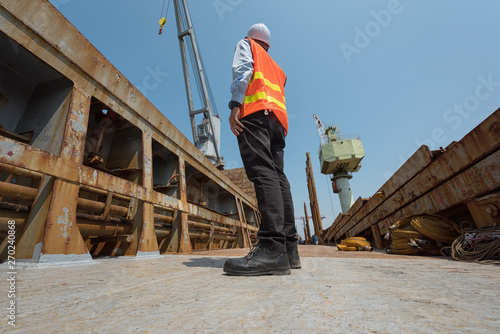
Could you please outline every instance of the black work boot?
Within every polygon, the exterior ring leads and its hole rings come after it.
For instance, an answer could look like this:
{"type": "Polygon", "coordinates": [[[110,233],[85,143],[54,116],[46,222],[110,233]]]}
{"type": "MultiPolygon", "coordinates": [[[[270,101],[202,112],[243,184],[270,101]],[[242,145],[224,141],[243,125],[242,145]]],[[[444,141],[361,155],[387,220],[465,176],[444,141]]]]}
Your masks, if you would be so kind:
{"type": "Polygon", "coordinates": [[[288,261],[287,252],[283,251],[277,251],[264,247],[259,242],[252,247],[252,249],[246,257],[234,259],[229,259],[225,262],[223,271],[229,275],[244,276],[273,275],[290,275],[290,266],[288,261]]]}
{"type": "Polygon", "coordinates": [[[297,245],[293,244],[291,245],[287,245],[287,253],[289,261],[290,267],[292,269],[299,269],[301,268],[301,264],[298,250],[297,245]]]}

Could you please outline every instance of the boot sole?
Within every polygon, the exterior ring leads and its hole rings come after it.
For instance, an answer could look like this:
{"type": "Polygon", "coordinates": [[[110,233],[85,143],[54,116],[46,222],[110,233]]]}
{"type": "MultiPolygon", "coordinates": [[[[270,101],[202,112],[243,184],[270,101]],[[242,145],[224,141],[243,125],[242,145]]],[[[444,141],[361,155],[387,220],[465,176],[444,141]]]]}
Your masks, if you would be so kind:
{"type": "Polygon", "coordinates": [[[278,268],[262,270],[248,271],[236,271],[229,269],[224,268],[224,272],[229,275],[234,276],[251,276],[272,275],[279,275],[277,276],[285,275],[289,275],[292,273],[291,272],[290,268],[278,268]]]}
{"type": "Polygon", "coordinates": [[[301,269],[301,265],[290,265],[290,268],[293,269],[301,269]]]}

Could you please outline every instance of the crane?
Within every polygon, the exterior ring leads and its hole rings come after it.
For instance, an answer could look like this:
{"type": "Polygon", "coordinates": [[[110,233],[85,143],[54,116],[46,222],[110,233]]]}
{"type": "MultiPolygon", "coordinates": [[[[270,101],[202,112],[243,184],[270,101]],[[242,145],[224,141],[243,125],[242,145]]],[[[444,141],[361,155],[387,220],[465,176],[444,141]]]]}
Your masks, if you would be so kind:
{"type": "Polygon", "coordinates": [[[323,145],[327,143],[327,138],[325,135],[326,131],[326,127],[323,124],[319,118],[315,113],[313,116],[313,117],[315,120],[321,144],[322,145],[323,145]]]}
{"type": "Polygon", "coordinates": [[[352,172],[357,172],[361,167],[361,161],[365,155],[361,140],[358,138],[350,139],[342,137],[338,126],[325,127],[317,115],[315,113],[314,117],[321,143],[319,150],[319,157],[321,168],[321,173],[327,175],[331,175],[332,186],[333,192],[339,195],[342,212],[346,213],[354,202],[349,180],[352,178],[352,172]]]}
{"type": "MultiPolygon", "coordinates": [[[[189,11],[186,0],[174,0],[175,13],[180,50],[188,105],[194,144],[218,169],[223,169],[225,164],[223,158],[220,153],[220,136],[221,120],[216,108],[197,43],[189,11]],[[191,66],[197,87],[201,105],[201,108],[195,108],[189,70],[191,66]],[[197,125],[195,115],[203,114],[202,122],[197,125]],[[191,61],[190,67],[188,62],[188,54],[191,61]]],[[[160,34],[166,21],[160,20],[160,34]]]]}

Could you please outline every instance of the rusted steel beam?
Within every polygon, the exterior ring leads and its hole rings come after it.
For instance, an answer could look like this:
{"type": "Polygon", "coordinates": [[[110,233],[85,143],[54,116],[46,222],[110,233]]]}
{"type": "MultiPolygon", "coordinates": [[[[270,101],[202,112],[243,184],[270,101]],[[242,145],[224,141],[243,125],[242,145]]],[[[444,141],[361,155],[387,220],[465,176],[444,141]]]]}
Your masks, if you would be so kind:
{"type": "Polygon", "coordinates": [[[101,236],[93,238],[89,238],[89,241],[91,245],[93,245],[105,242],[110,242],[114,243],[119,242],[131,243],[132,242],[132,238],[133,236],[129,234],[125,234],[123,235],[102,236],[101,236]]]}
{"type": "Polygon", "coordinates": [[[378,249],[383,249],[384,247],[382,238],[378,226],[374,225],[371,227],[371,231],[374,238],[375,244],[375,248],[378,249]]]}
{"type": "Polygon", "coordinates": [[[81,213],[77,213],[76,215],[77,219],[82,219],[94,221],[108,222],[113,223],[122,223],[130,225],[130,221],[126,221],[126,220],[114,217],[111,217],[103,218],[102,215],[93,215],[81,213]]]}
{"type": "Polygon", "coordinates": [[[86,219],[81,218],[77,218],[77,225],[83,238],[86,238],[90,236],[102,236],[100,237],[109,236],[127,234],[131,231],[131,224],[121,223],[116,223],[97,221],[86,219]]]}
{"type": "MultiPolygon", "coordinates": [[[[85,185],[81,185],[79,189],[84,190],[88,192],[97,194],[101,195],[106,196],[108,195],[109,191],[97,188],[93,188],[85,185]]],[[[131,197],[118,194],[114,193],[113,196],[115,198],[122,201],[129,202],[131,199],[131,197]]]]}
{"type": "Polygon", "coordinates": [[[89,113],[91,97],[89,93],[77,86],[74,86],[72,91],[70,105],[62,143],[61,156],[64,159],[70,160],[80,164],[83,163],[86,135],[89,117],[89,113]]]}
{"type": "Polygon", "coordinates": [[[354,235],[368,228],[391,214],[404,207],[416,199],[443,183],[486,156],[500,149],[500,108],[458,142],[453,144],[441,155],[409,181],[376,209],[359,224],[355,222],[346,226],[337,233],[342,235],[352,228],[354,230],[348,235],[354,235]]]}
{"type": "Polygon", "coordinates": [[[163,215],[159,214],[154,214],[154,220],[157,221],[167,223],[172,223],[174,219],[174,217],[170,216],[163,215]]]}
{"type": "MultiPolygon", "coordinates": [[[[169,236],[168,240],[163,241],[160,246],[160,250],[162,253],[167,252],[175,252],[182,253],[191,251],[192,247],[189,236],[188,213],[180,210],[174,211],[171,233],[169,236]]],[[[180,201],[183,207],[187,206],[186,179],[185,162],[182,158],[178,158],[178,168],[180,201]]]]}
{"type": "Polygon", "coordinates": [[[382,203],[388,198],[390,197],[405,184],[433,161],[434,156],[430,149],[424,145],[419,148],[371,198],[368,199],[367,203],[353,213],[349,210],[349,216],[343,216],[339,213],[340,220],[336,219],[333,225],[334,227],[329,234],[328,239],[335,237],[338,241],[345,232],[345,231],[361,221],[370,214],[382,203]],[[350,224],[345,228],[343,227],[347,224],[350,224]]]}
{"type": "Polygon", "coordinates": [[[189,227],[192,228],[197,228],[209,230],[212,228],[216,231],[224,232],[228,233],[232,233],[233,231],[231,229],[219,226],[216,226],[212,224],[200,223],[201,222],[188,221],[189,227]]]}
{"type": "MultiPolygon", "coordinates": [[[[231,229],[220,226],[217,226],[212,223],[212,224],[197,222],[190,220],[188,220],[188,224],[190,228],[195,228],[206,229],[210,230],[212,228],[217,231],[225,232],[229,233],[234,231],[231,229]]],[[[174,218],[170,216],[167,216],[158,214],[154,214],[154,220],[160,222],[167,223],[171,224],[174,220],[174,218]]]]}
{"type": "MultiPolygon", "coordinates": [[[[138,242],[137,251],[141,253],[151,253],[153,252],[158,253],[158,244],[156,236],[155,238],[154,215],[154,207],[153,203],[145,201],[137,205],[142,205],[142,216],[136,220],[140,223],[140,231],[138,231],[139,238],[138,242]]],[[[153,189],[153,180],[152,159],[153,155],[152,150],[152,139],[149,132],[142,132],[142,145],[143,149],[142,162],[143,169],[142,182],[143,186],[149,189],[153,189]]]]}
{"type": "MultiPolygon", "coordinates": [[[[77,203],[78,208],[86,210],[91,210],[95,211],[104,212],[104,211],[106,207],[106,203],[90,200],[82,198],[78,198],[77,203]]],[[[128,212],[128,208],[112,204],[110,204],[109,207],[109,213],[115,215],[121,216],[122,217],[126,217],[128,212]]]]}
{"type": "Polygon", "coordinates": [[[9,210],[19,212],[28,212],[30,209],[30,207],[26,205],[21,205],[4,202],[0,202],[0,209],[9,210]]]}
{"type": "Polygon", "coordinates": [[[315,233],[318,237],[320,242],[322,242],[323,238],[322,234],[323,230],[321,219],[321,215],[319,209],[319,204],[317,198],[317,194],[315,184],[313,171],[309,151],[306,154],[306,172],[308,189],[312,216],[314,225],[315,233]]]}
{"type": "Polygon", "coordinates": [[[254,231],[258,231],[258,227],[250,225],[246,225],[242,222],[224,216],[220,214],[199,206],[189,203],[187,205],[189,215],[192,215],[201,218],[205,220],[213,221],[225,225],[239,227],[244,227],[250,230],[254,231]]]}
{"type": "Polygon", "coordinates": [[[312,242],[312,239],[310,231],[309,220],[307,210],[306,202],[304,202],[304,212],[306,233],[305,236],[306,242],[312,242]]]}
{"type": "MultiPolygon", "coordinates": [[[[395,212],[377,224],[382,234],[385,233],[390,225],[400,219],[414,214],[427,213],[436,213],[468,201],[479,196],[482,196],[500,188],[500,150],[499,150],[472,166],[423,196],[412,202],[403,208],[395,212]]],[[[353,231],[352,237],[356,230],[353,231]]]]}
{"type": "MultiPolygon", "coordinates": [[[[204,219],[214,221],[226,225],[241,227],[246,226],[242,223],[190,203],[182,204],[182,201],[154,191],[149,191],[143,187],[86,166],[79,166],[70,162],[62,164],[60,159],[54,156],[47,156],[47,153],[33,147],[10,141],[9,139],[0,137],[0,161],[3,159],[13,160],[18,157],[17,163],[22,164],[27,168],[40,169],[44,173],[55,176],[61,179],[74,182],[78,182],[90,190],[99,189],[109,189],[112,184],[114,193],[123,198],[134,197],[157,204],[162,207],[174,209],[185,210],[190,214],[204,219]],[[34,163],[21,162],[23,157],[27,155],[33,157],[30,161],[34,163]],[[19,152],[11,156],[7,154],[12,150],[19,152]],[[6,145],[2,147],[2,140],[6,141],[6,145]],[[37,168],[41,166],[47,166],[47,169],[37,168]],[[79,171],[78,178],[74,171],[79,171]],[[7,155],[1,155],[4,151],[7,155]],[[151,195],[150,199],[147,195],[151,195]],[[71,172],[65,172],[71,170],[71,172]]],[[[255,231],[259,228],[252,226],[248,226],[248,228],[255,231]]]]}
{"type": "MultiPolygon", "coordinates": [[[[111,236],[117,234],[119,235],[127,233],[130,229],[130,224],[113,222],[115,223],[92,220],[81,218],[77,218],[77,225],[81,233],[82,237],[97,236],[111,236]]],[[[8,221],[14,220],[16,228],[21,227],[25,222],[29,214],[25,213],[15,215],[15,214],[9,212],[9,216],[4,216],[0,212],[0,232],[6,232],[8,229],[8,221]]]]}
{"type": "Polygon", "coordinates": [[[32,171],[1,163],[0,164],[0,171],[8,173],[26,177],[38,180],[42,179],[43,175],[43,174],[32,171]]]}
{"type": "Polygon", "coordinates": [[[76,213],[77,199],[79,188],[77,185],[68,183],[60,180],[55,180],[47,218],[40,261],[53,261],[68,256],[72,258],[81,260],[85,259],[90,260],[91,258],[77,225],[76,220],[76,213]]]}
{"type": "MultiPolygon", "coordinates": [[[[333,235],[351,221],[353,221],[353,217],[358,211],[364,207],[368,201],[368,199],[363,199],[365,198],[358,197],[358,198],[351,207],[346,214],[342,216],[340,223],[331,229],[328,234],[333,235]]],[[[326,236],[325,241],[327,241],[330,239],[326,236]]]]}
{"type": "MultiPolygon", "coordinates": [[[[46,221],[51,199],[54,181],[54,178],[49,176],[44,176],[38,189],[37,195],[30,207],[28,217],[22,225],[16,231],[16,258],[21,259],[39,259],[39,249],[42,244],[44,233],[46,226],[46,221]]],[[[6,258],[5,249],[0,249],[1,254],[0,258],[6,258]]]]}
{"type": "Polygon", "coordinates": [[[8,222],[12,220],[16,221],[15,222],[16,230],[23,224],[29,213],[25,212],[18,212],[7,210],[0,210],[0,231],[5,233],[8,229],[8,222]]]}
{"type": "Polygon", "coordinates": [[[479,197],[466,202],[466,204],[473,218],[475,225],[479,228],[486,226],[492,226],[496,225],[500,226],[500,189],[496,193],[485,196],[479,197]]]}
{"type": "Polygon", "coordinates": [[[38,190],[39,189],[19,185],[10,183],[2,182],[0,180],[0,197],[18,200],[25,200],[30,201],[34,200],[37,194],[38,190]]]}
{"type": "MultiPolygon", "coordinates": [[[[251,210],[257,211],[256,201],[246,197],[245,193],[219,171],[106,59],[46,0],[41,0],[28,4],[11,0],[2,0],[0,7],[0,31],[19,44],[73,83],[72,91],[57,110],[57,115],[64,124],[64,131],[57,131],[57,137],[50,142],[50,146],[39,148],[0,136],[0,165],[28,177],[43,180],[37,192],[9,186],[0,189],[0,198],[8,187],[7,193],[19,190],[30,192],[27,196],[34,200],[29,216],[21,226],[18,255],[22,258],[36,256],[33,252],[35,245],[43,245],[41,255],[50,255],[62,250],[62,255],[75,254],[85,255],[76,222],[76,208],[88,207],[103,213],[103,218],[109,218],[108,213],[132,219],[131,244],[126,254],[155,251],[157,247],[154,229],[154,206],[175,210],[183,231],[179,249],[190,250],[188,215],[229,227],[213,227],[218,231],[238,227],[248,240],[248,230],[255,232],[257,228],[247,224],[243,217],[235,220],[208,209],[188,203],[185,197],[186,183],[179,199],[152,190],[152,158],[151,145],[153,139],[175,154],[181,162],[181,169],[187,162],[251,210]],[[137,181],[140,185],[83,165],[84,148],[90,111],[90,102],[93,97],[118,114],[142,132],[142,151],[138,152],[142,158],[142,178],[137,181]],[[107,204],[78,198],[79,189],[108,196],[107,204]],[[57,233],[57,226],[65,222],[74,227],[71,238],[66,238],[65,246],[57,233]],[[111,203],[112,197],[131,204],[126,208],[111,203]],[[37,17],[37,20],[27,20],[26,17],[37,17]],[[68,217],[61,214],[61,210],[68,213],[68,217]]],[[[185,175],[181,182],[186,182],[185,175]]]]}
{"type": "MultiPolygon", "coordinates": [[[[214,233],[213,236],[214,239],[220,240],[233,241],[233,242],[238,240],[238,238],[237,236],[233,236],[220,234],[214,233]]],[[[190,235],[192,235],[192,238],[195,239],[208,239],[210,238],[210,234],[208,233],[190,232],[190,235]]]]}
{"type": "Polygon", "coordinates": [[[213,249],[214,231],[214,224],[212,221],[211,228],[209,233],[209,237],[207,241],[207,246],[208,250],[212,250],[213,249]]]}
{"type": "Polygon", "coordinates": [[[0,15],[0,26],[4,27],[15,40],[74,82],[85,91],[92,91],[98,99],[107,105],[141,130],[150,132],[153,138],[199,170],[203,172],[212,180],[232,194],[241,198],[251,206],[256,207],[256,201],[246,197],[243,191],[236,186],[209,162],[183,134],[177,129],[91,44],[47,1],[41,0],[28,6],[20,2],[9,0],[2,1],[4,16],[0,15]],[[24,20],[23,17],[40,16],[41,12],[46,20],[24,20]],[[69,62],[60,62],[61,57],[67,58],[69,62]],[[46,51],[52,48],[52,52],[46,51]],[[140,114],[135,110],[141,110],[140,114]],[[64,29],[59,28],[64,25],[64,29]]]}
{"type": "MultiPolygon", "coordinates": [[[[249,247],[251,244],[246,229],[242,228],[243,227],[238,227],[238,242],[240,247],[243,248],[249,247]]],[[[246,220],[243,204],[237,197],[236,200],[236,204],[238,212],[239,219],[243,224],[247,225],[246,220]]]]}
{"type": "MultiPolygon", "coordinates": [[[[180,229],[179,231],[180,235],[178,252],[181,253],[192,252],[192,246],[189,235],[188,216],[187,212],[180,212],[180,223],[179,225],[180,229]]],[[[186,163],[184,159],[179,158],[179,183],[180,199],[182,203],[187,203],[186,163]]]]}
{"type": "Polygon", "coordinates": [[[0,135],[0,163],[17,166],[17,167],[31,171],[57,177],[62,180],[66,180],[72,182],[77,182],[79,173],[80,166],[77,164],[68,160],[61,158],[29,145],[15,141],[0,135]]]}
{"type": "MultiPolygon", "coordinates": [[[[158,239],[163,239],[170,235],[171,234],[171,230],[167,228],[157,228],[159,227],[155,228],[156,235],[158,239]]],[[[193,239],[209,239],[210,237],[210,233],[206,233],[194,231],[190,231],[190,237],[193,239]]],[[[238,237],[234,236],[215,233],[213,235],[213,239],[217,240],[236,241],[238,237]]]]}

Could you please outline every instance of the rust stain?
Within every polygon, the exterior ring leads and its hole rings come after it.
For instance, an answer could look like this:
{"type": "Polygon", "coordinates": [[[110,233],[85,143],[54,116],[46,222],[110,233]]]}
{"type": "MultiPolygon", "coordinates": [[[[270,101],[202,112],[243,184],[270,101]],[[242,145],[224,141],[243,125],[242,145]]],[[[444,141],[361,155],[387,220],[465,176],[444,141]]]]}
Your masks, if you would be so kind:
{"type": "MultiPolygon", "coordinates": [[[[7,37],[25,47],[47,65],[52,67],[73,83],[72,96],[64,118],[65,126],[60,155],[47,152],[40,148],[1,138],[0,145],[0,162],[14,168],[23,167],[41,180],[47,177],[56,179],[55,185],[41,189],[31,186],[27,189],[6,185],[0,190],[0,196],[13,193],[20,189],[27,193],[24,197],[32,200],[40,190],[49,192],[46,206],[48,219],[43,222],[46,233],[42,251],[55,250],[70,254],[76,250],[81,251],[80,246],[89,236],[103,238],[109,237],[111,231],[116,238],[129,233],[130,219],[126,218],[128,209],[124,196],[138,201],[139,210],[147,210],[147,206],[169,207],[181,211],[183,216],[183,239],[180,245],[186,252],[191,250],[188,216],[198,224],[196,230],[209,231],[211,226],[203,221],[217,223],[216,230],[228,229],[222,226],[240,227],[255,232],[257,228],[244,222],[233,219],[220,212],[189,203],[185,197],[189,187],[183,165],[179,193],[171,196],[153,191],[151,186],[116,176],[103,168],[91,168],[81,163],[84,147],[84,143],[89,121],[91,95],[113,109],[142,132],[143,136],[152,137],[180,159],[200,171],[220,189],[224,189],[238,201],[245,203],[245,209],[254,213],[257,209],[256,200],[247,198],[242,190],[213,166],[206,159],[152,104],[53,7],[43,5],[43,1],[30,3],[30,9],[54,24],[38,29],[39,25],[29,26],[13,19],[25,17],[24,6],[11,6],[12,18],[4,18],[7,37]],[[105,199],[100,191],[113,191],[116,195],[110,205],[109,221],[96,220],[103,209],[105,199]],[[53,53],[47,53],[45,48],[29,39],[35,35],[39,36],[47,43],[56,48],[53,53]],[[80,222],[87,234],[82,238],[79,231],[80,222]],[[79,199],[78,195],[83,192],[90,197],[79,199]],[[97,191],[93,194],[84,188],[92,188],[97,191]],[[63,238],[68,247],[61,245],[63,238]]],[[[157,243],[155,234],[150,231],[153,222],[153,212],[146,221],[134,222],[135,235],[142,235],[140,242],[146,245],[144,249],[155,249],[157,243]]],[[[152,177],[154,166],[150,150],[143,148],[136,153],[142,156],[142,175],[152,177]]],[[[0,110],[8,103],[6,97],[0,94],[0,110]]],[[[170,233],[167,222],[161,231],[170,233]]],[[[224,247],[233,246],[226,242],[224,247]]]]}
{"type": "Polygon", "coordinates": [[[494,122],[490,127],[490,131],[494,133],[498,136],[500,136],[500,122],[494,122]]]}

